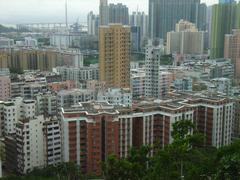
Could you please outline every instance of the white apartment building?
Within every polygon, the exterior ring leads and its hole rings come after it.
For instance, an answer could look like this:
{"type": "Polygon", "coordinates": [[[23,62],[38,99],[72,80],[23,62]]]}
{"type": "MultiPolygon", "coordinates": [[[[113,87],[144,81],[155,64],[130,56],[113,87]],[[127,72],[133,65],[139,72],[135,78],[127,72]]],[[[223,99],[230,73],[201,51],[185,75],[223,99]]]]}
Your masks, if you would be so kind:
{"type": "Polygon", "coordinates": [[[214,78],[216,79],[212,79],[209,86],[208,85],[208,90],[211,92],[219,92],[224,94],[228,96],[229,96],[233,95],[232,84],[232,80],[228,78],[214,78]]]}
{"type": "Polygon", "coordinates": [[[45,158],[44,153],[45,149],[44,142],[43,129],[44,117],[42,116],[37,116],[37,117],[29,119],[23,119],[18,122],[16,126],[16,132],[17,154],[17,169],[19,173],[24,174],[25,174],[38,167],[43,167],[45,164],[45,158]]]}
{"type": "Polygon", "coordinates": [[[4,124],[3,131],[5,135],[12,134],[16,132],[16,124],[19,120],[29,118],[34,118],[36,114],[36,110],[35,101],[33,100],[23,100],[23,98],[19,97],[20,98],[15,98],[13,101],[7,102],[4,103],[4,124]]]}
{"type": "Polygon", "coordinates": [[[97,35],[98,33],[99,20],[99,16],[94,14],[92,11],[88,13],[87,17],[88,33],[90,35],[97,35]]]}
{"type": "Polygon", "coordinates": [[[146,51],[145,68],[146,75],[145,82],[145,97],[164,98],[162,97],[166,96],[169,90],[170,80],[172,75],[170,72],[162,71],[160,68],[161,55],[163,55],[164,51],[164,49],[160,46],[156,46],[149,44],[147,47],[146,51]]]}
{"type": "Polygon", "coordinates": [[[6,37],[0,37],[0,49],[6,49],[4,48],[10,49],[14,44],[14,39],[4,38],[6,37]]]}
{"type": "Polygon", "coordinates": [[[35,96],[36,100],[36,111],[38,115],[53,116],[57,115],[57,95],[50,92],[48,92],[45,94],[39,93],[39,94],[35,96]]]}
{"type": "Polygon", "coordinates": [[[47,165],[55,165],[61,162],[61,134],[60,121],[55,117],[44,119],[44,116],[40,115],[42,116],[38,116],[31,118],[27,118],[19,120],[16,125],[16,134],[12,134],[6,137],[5,141],[6,155],[6,166],[9,170],[14,172],[16,171],[21,174],[25,174],[31,172],[35,168],[41,168],[47,165]]]}
{"type": "Polygon", "coordinates": [[[159,98],[159,91],[158,87],[159,81],[158,82],[159,77],[160,59],[161,56],[164,52],[163,48],[159,46],[155,46],[151,44],[151,42],[150,41],[146,49],[145,68],[146,75],[145,84],[145,97],[154,97],[159,98]]]}
{"type": "Polygon", "coordinates": [[[75,89],[71,90],[63,90],[58,92],[57,97],[58,108],[67,108],[77,104],[80,102],[85,102],[95,100],[95,91],[90,89],[75,89]]]}
{"type": "Polygon", "coordinates": [[[48,90],[47,83],[45,82],[15,82],[11,83],[11,97],[23,97],[27,99],[33,99],[37,94],[42,93],[46,93],[48,90]]]}
{"type": "Polygon", "coordinates": [[[145,83],[146,73],[144,69],[140,69],[140,68],[138,69],[131,69],[131,89],[133,98],[137,98],[144,97],[145,93],[145,83]]]}
{"type": "Polygon", "coordinates": [[[35,39],[31,37],[25,37],[25,46],[30,47],[37,47],[38,45],[38,41],[35,39]]]}
{"type": "Polygon", "coordinates": [[[106,101],[110,104],[114,105],[118,105],[122,106],[131,107],[132,105],[132,95],[131,90],[127,88],[127,89],[114,88],[110,88],[105,91],[100,91],[98,94],[97,100],[100,101],[106,101]]]}
{"type": "Polygon", "coordinates": [[[99,72],[98,65],[92,65],[88,67],[74,68],[76,67],[67,67],[63,66],[61,67],[57,67],[53,70],[59,73],[62,77],[63,82],[64,81],[69,80],[73,80],[77,82],[79,82],[83,80],[98,80],[99,78],[99,72]]]}
{"type": "Polygon", "coordinates": [[[44,123],[44,130],[43,128],[44,136],[44,141],[46,149],[45,152],[45,164],[48,165],[55,165],[61,162],[61,149],[62,145],[61,140],[61,128],[60,121],[58,121],[56,117],[54,117],[50,119],[46,119],[44,123]]]}

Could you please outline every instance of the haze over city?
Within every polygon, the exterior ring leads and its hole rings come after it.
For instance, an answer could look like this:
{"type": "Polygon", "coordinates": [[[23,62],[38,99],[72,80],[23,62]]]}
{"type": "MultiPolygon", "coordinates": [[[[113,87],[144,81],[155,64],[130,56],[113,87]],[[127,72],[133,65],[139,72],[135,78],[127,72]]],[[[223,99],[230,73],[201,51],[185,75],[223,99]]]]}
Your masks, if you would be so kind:
{"type": "MultiPolygon", "coordinates": [[[[4,24],[28,23],[35,22],[64,22],[64,6],[65,0],[12,0],[8,1],[4,0],[1,0],[0,22],[4,24]]],[[[97,0],[68,0],[68,14],[70,22],[75,22],[79,18],[79,22],[86,22],[86,16],[88,12],[92,10],[94,13],[98,13],[99,7],[98,9],[99,1],[97,0]]],[[[139,11],[143,11],[148,12],[148,0],[122,0],[121,3],[126,4],[129,8],[130,12],[135,11],[139,8],[139,11]]],[[[216,0],[201,0],[208,5],[211,5],[218,2],[216,0]]],[[[110,0],[109,3],[119,3],[119,0],[110,0]]]]}
{"type": "Polygon", "coordinates": [[[240,6],[239,0],[0,0],[0,180],[163,180],[235,180],[240,179],[240,6]]]}

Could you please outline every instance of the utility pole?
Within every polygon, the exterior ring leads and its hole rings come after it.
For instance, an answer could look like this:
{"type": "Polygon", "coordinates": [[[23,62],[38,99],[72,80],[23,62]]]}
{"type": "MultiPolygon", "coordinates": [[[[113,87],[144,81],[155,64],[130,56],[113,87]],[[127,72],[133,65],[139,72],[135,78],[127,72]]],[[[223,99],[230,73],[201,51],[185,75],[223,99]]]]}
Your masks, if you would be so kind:
{"type": "Polygon", "coordinates": [[[184,180],[183,169],[183,161],[181,159],[181,180],[184,180]]]}
{"type": "Polygon", "coordinates": [[[68,4],[67,0],[65,0],[65,20],[67,30],[68,28],[68,5],[67,2],[68,4]]]}

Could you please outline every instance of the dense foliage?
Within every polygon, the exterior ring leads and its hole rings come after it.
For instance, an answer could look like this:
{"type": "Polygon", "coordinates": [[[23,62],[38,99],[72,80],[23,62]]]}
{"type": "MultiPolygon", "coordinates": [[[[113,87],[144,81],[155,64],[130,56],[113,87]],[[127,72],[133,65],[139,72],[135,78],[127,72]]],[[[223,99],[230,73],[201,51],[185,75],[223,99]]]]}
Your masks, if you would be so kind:
{"type": "Polygon", "coordinates": [[[73,163],[63,163],[56,166],[49,166],[45,168],[41,169],[36,169],[32,171],[32,172],[25,176],[15,176],[15,175],[4,178],[2,179],[5,180],[74,180],[85,179],[87,178],[83,175],[81,173],[79,170],[79,166],[78,166],[73,163]]]}
{"type": "Polygon", "coordinates": [[[194,179],[199,180],[211,179],[222,180],[234,180],[240,179],[240,141],[238,141],[229,146],[220,149],[216,149],[212,147],[204,147],[204,137],[196,131],[195,127],[191,121],[185,120],[174,123],[173,130],[172,134],[173,140],[172,144],[168,145],[163,148],[159,149],[153,157],[149,157],[149,154],[153,148],[147,147],[143,147],[139,150],[133,149],[126,159],[118,159],[114,156],[109,156],[108,160],[104,163],[103,168],[104,175],[107,180],[115,179],[122,180],[128,179],[129,180],[172,180],[181,179],[190,180],[194,179]]]}

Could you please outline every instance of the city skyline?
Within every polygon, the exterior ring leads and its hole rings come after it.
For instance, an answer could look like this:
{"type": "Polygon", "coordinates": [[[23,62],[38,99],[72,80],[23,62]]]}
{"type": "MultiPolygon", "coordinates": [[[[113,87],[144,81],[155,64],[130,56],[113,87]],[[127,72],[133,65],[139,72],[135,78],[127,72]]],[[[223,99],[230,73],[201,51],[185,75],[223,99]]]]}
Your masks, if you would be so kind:
{"type": "MultiPolygon", "coordinates": [[[[65,22],[65,8],[64,6],[65,0],[50,0],[52,1],[46,0],[26,0],[24,1],[12,0],[10,1],[5,1],[1,3],[2,10],[0,12],[0,22],[3,24],[32,23],[30,22],[65,22]]],[[[91,11],[98,14],[99,8],[99,0],[80,1],[76,0],[68,0],[68,18],[70,23],[75,22],[78,18],[80,22],[86,22],[87,13],[91,11]]],[[[137,10],[141,11],[148,12],[148,0],[145,0],[140,3],[136,0],[130,0],[132,1],[124,0],[110,0],[109,3],[121,3],[125,4],[129,7],[130,13],[137,10]]],[[[218,0],[203,0],[200,2],[207,3],[209,6],[218,2],[218,0]]]]}

